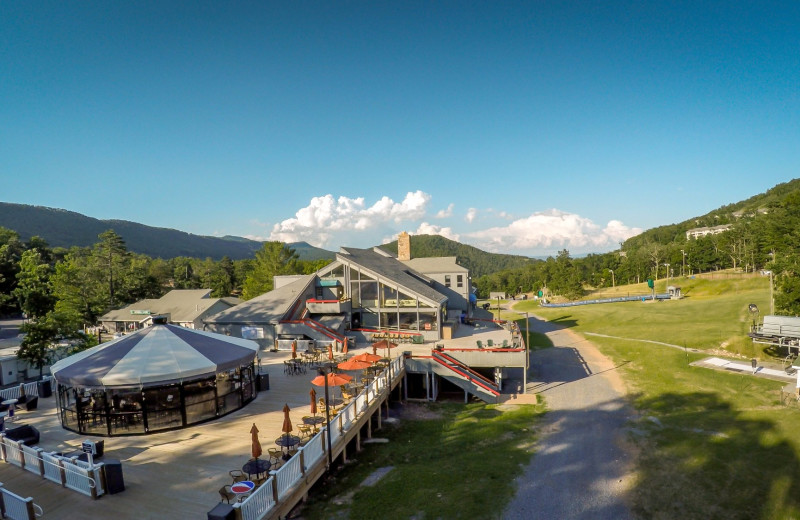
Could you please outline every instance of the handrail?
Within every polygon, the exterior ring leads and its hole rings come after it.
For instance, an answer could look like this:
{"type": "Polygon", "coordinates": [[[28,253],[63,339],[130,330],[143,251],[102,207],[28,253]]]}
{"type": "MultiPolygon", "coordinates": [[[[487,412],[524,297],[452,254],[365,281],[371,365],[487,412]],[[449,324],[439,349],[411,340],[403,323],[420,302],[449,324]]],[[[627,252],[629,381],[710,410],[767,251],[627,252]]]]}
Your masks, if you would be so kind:
{"type": "Polygon", "coordinates": [[[312,328],[315,327],[319,327],[333,335],[337,339],[341,338],[342,342],[344,339],[344,335],[339,333],[323,324],[317,321],[310,318],[306,318],[302,321],[312,324],[312,328]]]}
{"type": "Polygon", "coordinates": [[[468,381],[472,382],[478,386],[495,395],[495,396],[499,396],[501,393],[491,388],[488,388],[483,384],[479,381],[474,380],[468,375],[463,373],[449,365],[445,364],[441,360],[434,356],[417,355],[413,358],[428,359],[432,359],[441,365],[449,369],[465,378],[468,381]]]}
{"type": "Polygon", "coordinates": [[[454,364],[463,370],[465,370],[479,379],[494,387],[496,386],[494,382],[490,380],[483,375],[453,357],[448,355],[441,352],[434,351],[433,354],[434,357],[439,356],[448,361],[454,364]]]}

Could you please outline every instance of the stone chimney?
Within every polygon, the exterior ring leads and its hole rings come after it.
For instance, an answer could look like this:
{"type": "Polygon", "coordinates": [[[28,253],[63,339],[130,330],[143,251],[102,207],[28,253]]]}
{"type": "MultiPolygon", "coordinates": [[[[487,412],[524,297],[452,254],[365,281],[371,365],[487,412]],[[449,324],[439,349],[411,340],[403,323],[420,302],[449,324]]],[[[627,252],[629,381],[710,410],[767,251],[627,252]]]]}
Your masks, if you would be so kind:
{"type": "Polygon", "coordinates": [[[403,231],[398,236],[398,260],[403,261],[407,261],[411,259],[411,253],[410,236],[407,232],[403,231]]]}

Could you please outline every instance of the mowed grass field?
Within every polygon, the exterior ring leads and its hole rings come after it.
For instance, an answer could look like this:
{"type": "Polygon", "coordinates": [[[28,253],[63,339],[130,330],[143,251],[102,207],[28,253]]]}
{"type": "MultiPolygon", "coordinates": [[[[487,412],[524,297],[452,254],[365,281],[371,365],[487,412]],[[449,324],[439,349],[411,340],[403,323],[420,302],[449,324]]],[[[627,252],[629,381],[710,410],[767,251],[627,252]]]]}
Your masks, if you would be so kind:
{"type": "Polygon", "coordinates": [[[800,407],[781,404],[780,391],[784,383],[690,366],[689,362],[709,355],[768,356],[753,344],[747,336],[752,319],[747,306],[753,302],[763,311],[769,310],[769,288],[766,279],[753,277],[727,280],[674,280],[687,297],[681,301],[616,303],[553,309],[539,308],[534,301],[517,304],[516,310],[530,312],[581,333],[592,332],[616,337],[660,341],[703,351],[698,353],[642,342],[585,335],[616,363],[628,386],[630,399],[638,414],[630,423],[630,444],[637,458],[638,476],[631,506],[641,518],[686,519],[800,519],[800,407]]]}

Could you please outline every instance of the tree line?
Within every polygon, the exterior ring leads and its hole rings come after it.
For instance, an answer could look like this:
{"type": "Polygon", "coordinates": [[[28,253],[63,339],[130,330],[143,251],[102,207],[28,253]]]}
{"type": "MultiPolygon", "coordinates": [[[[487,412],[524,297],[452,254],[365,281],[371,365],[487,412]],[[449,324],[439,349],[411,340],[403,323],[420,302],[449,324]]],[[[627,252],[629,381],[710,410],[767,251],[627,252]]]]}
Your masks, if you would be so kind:
{"type": "Polygon", "coordinates": [[[736,205],[727,206],[691,222],[659,227],[633,237],[622,243],[620,249],[609,253],[588,255],[581,258],[572,258],[566,249],[545,260],[537,260],[520,268],[506,269],[474,279],[480,297],[487,297],[490,291],[503,291],[513,294],[546,289],[549,293],[563,296],[569,299],[578,299],[589,289],[609,287],[615,284],[628,284],[733,268],[745,272],[770,271],[773,275],[776,312],[787,315],[800,315],[800,195],[800,182],[793,181],[736,205]],[[727,225],[726,231],[697,238],[686,238],[686,233],[693,226],[708,227],[712,225],[727,225]]]}
{"type": "Polygon", "coordinates": [[[239,296],[243,299],[249,299],[273,289],[273,275],[310,274],[327,264],[331,260],[301,261],[293,249],[280,242],[264,242],[254,258],[234,261],[225,256],[220,261],[183,257],[163,259],[129,252],[122,237],[111,229],[101,233],[92,247],[52,248],[38,236],[23,243],[15,231],[0,227],[0,315],[8,316],[21,314],[27,319],[21,329],[25,334],[18,356],[40,369],[50,361],[52,343],[68,339],[77,351],[96,344],[96,339],[83,333],[84,327],[96,324],[99,318],[108,311],[143,299],[158,298],[173,289],[211,289],[211,297],[239,296]]]}

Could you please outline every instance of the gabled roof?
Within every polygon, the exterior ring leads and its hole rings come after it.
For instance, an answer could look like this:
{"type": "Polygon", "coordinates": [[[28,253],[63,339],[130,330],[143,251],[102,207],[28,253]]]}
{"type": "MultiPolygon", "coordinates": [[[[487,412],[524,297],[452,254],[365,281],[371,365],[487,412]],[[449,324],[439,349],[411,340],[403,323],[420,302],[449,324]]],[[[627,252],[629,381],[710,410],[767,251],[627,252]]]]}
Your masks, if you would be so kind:
{"type": "Polygon", "coordinates": [[[201,289],[199,290],[172,290],[159,299],[145,299],[119,309],[111,311],[101,317],[99,321],[115,321],[138,322],[144,321],[151,315],[160,314],[169,315],[170,322],[179,323],[192,322],[218,302],[222,302],[230,306],[238,304],[241,300],[232,297],[220,298],[209,298],[211,289],[201,289]]]}
{"type": "Polygon", "coordinates": [[[453,256],[449,257],[440,257],[418,258],[414,258],[406,261],[402,261],[402,263],[416,271],[425,274],[452,273],[469,273],[468,269],[456,263],[457,257],[453,256]]]}
{"type": "Polygon", "coordinates": [[[294,304],[299,296],[304,292],[316,275],[304,275],[296,281],[242,303],[236,306],[204,319],[204,323],[212,323],[221,324],[226,323],[251,324],[278,323],[294,304]]]}
{"type": "Polygon", "coordinates": [[[440,304],[447,301],[447,297],[433,288],[429,278],[401,262],[394,257],[382,251],[378,252],[372,249],[360,249],[347,247],[342,249],[336,256],[337,260],[347,264],[356,265],[371,273],[372,276],[395,282],[399,287],[430,301],[431,303],[440,304]]]}

